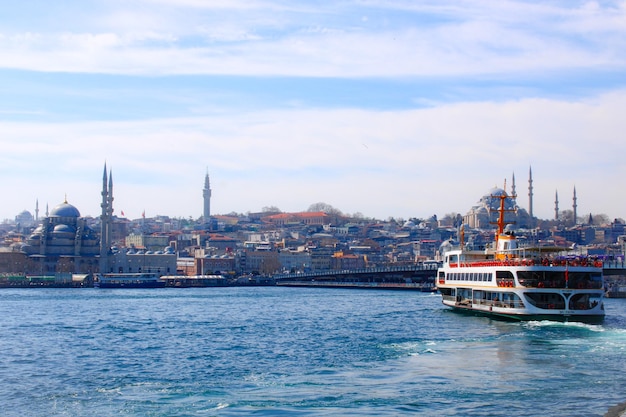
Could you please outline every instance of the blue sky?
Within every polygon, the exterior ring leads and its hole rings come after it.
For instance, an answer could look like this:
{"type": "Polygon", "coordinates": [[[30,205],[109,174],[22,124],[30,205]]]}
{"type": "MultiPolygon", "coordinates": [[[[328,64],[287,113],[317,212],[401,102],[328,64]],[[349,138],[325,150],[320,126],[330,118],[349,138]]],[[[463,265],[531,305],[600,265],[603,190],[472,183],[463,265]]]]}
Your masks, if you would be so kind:
{"type": "Polygon", "coordinates": [[[285,211],[305,211],[312,203],[325,202],[345,212],[386,219],[465,213],[494,186],[500,186],[515,173],[519,206],[528,208],[527,183],[529,166],[533,169],[535,215],[552,219],[557,190],[560,209],[570,209],[573,187],[577,189],[579,214],[591,213],[626,218],[626,196],[620,184],[626,176],[624,133],[626,129],[626,1],[366,1],[326,2],[162,0],[101,1],[26,1],[4,6],[0,22],[0,92],[0,219],[11,218],[24,209],[33,212],[38,198],[41,212],[67,199],[85,215],[98,215],[103,162],[113,169],[116,212],[132,218],[142,215],[201,216],[204,173],[211,175],[213,213],[260,211],[264,206],[276,206],[285,211]]]}

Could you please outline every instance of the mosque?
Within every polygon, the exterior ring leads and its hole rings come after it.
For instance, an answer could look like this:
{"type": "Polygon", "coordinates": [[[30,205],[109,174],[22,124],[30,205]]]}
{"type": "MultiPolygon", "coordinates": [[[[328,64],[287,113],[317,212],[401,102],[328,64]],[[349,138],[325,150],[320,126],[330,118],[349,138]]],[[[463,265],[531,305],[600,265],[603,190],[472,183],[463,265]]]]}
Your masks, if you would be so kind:
{"type": "MultiPolygon", "coordinates": [[[[535,227],[536,220],[533,215],[533,189],[532,168],[529,169],[528,204],[528,211],[517,204],[517,198],[515,180],[515,176],[513,173],[510,194],[506,190],[506,181],[503,188],[495,187],[486,194],[481,197],[477,204],[472,207],[463,218],[463,223],[471,228],[478,229],[491,229],[495,227],[495,222],[499,213],[501,197],[505,195],[504,202],[504,219],[506,224],[515,224],[515,228],[523,228],[530,229],[535,227]]],[[[574,224],[576,223],[577,215],[577,201],[576,190],[574,187],[573,196],[573,214],[574,224]]],[[[555,215],[554,220],[559,220],[559,208],[558,191],[555,197],[555,215]]]]}
{"type": "Polygon", "coordinates": [[[37,264],[39,272],[43,274],[57,272],[61,263],[66,270],[61,272],[91,273],[97,270],[100,240],[98,234],[89,226],[76,207],[66,201],[53,208],[50,212],[32,232],[20,249],[37,264]]]}

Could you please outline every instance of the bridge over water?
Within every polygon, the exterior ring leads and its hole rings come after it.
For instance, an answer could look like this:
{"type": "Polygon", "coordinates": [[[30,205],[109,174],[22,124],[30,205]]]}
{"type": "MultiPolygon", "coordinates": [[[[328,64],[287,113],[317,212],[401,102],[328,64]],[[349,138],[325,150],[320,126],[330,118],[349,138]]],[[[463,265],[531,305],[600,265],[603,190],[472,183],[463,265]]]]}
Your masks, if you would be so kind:
{"type": "Polygon", "coordinates": [[[292,286],[297,285],[323,286],[346,287],[361,287],[416,289],[431,289],[434,285],[438,266],[435,262],[427,264],[417,264],[398,266],[324,271],[273,275],[276,285],[292,286]]]}

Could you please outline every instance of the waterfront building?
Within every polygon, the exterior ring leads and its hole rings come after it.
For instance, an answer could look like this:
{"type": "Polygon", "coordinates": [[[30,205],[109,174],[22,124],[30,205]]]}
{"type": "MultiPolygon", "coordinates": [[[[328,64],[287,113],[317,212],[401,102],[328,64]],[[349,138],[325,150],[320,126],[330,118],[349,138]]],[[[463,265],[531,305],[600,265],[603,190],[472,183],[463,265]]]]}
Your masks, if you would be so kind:
{"type": "Polygon", "coordinates": [[[193,271],[193,275],[210,275],[215,274],[232,275],[236,275],[238,270],[237,263],[237,257],[233,254],[212,255],[204,250],[206,249],[197,249],[194,257],[195,267],[193,271]]]}
{"type": "Polygon", "coordinates": [[[278,252],[275,250],[242,250],[239,255],[240,261],[240,273],[259,273],[265,275],[275,273],[281,270],[281,269],[278,257],[278,252]]]}
{"type": "Polygon", "coordinates": [[[158,275],[168,275],[175,274],[177,270],[177,256],[172,247],[168,247],[163,250],[156,251],[142,250],[136,250],[132,248],[113,249],[110,254],[107,263],[109,269],[103,273],[154,273],[158,275]]]}

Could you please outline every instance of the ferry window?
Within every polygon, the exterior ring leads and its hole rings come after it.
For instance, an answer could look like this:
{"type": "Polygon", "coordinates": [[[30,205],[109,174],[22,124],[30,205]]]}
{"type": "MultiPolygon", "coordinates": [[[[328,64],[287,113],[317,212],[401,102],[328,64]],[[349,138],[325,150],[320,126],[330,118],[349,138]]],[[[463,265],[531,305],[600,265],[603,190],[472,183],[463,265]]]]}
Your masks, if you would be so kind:
{"type": "Polygon", "coordinates": [[[511,271],[496,271],[496,278],[513,279],[513,275],[511,271]]]}

